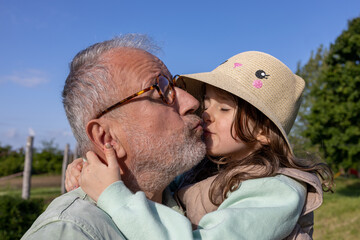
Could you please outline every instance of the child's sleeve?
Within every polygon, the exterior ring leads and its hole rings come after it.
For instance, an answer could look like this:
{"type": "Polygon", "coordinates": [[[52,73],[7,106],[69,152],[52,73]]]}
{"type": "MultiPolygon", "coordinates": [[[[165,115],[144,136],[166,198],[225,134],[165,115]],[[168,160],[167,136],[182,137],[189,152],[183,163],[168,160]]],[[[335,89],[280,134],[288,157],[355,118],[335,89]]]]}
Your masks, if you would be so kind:
{"type": "Polygon", "coordinates": [[[189,220],[182,215],[163,205],[148,200],[143,192],[131,193],[121,181],[116,182],[109,186],[101,195],[98,200],[98,206],[110,215],[121,232],[129,239],[282,239],[291,233],[300,215],[304,204],[306,193],[306,188],[298,182],[285,176],[280,175],[275,177],[250,180],[243,182],[238,190],[230,194],[228,198],[221,204],[218,210],[205,215],[200,221],[198,230],[193,231],[189,220]]]}

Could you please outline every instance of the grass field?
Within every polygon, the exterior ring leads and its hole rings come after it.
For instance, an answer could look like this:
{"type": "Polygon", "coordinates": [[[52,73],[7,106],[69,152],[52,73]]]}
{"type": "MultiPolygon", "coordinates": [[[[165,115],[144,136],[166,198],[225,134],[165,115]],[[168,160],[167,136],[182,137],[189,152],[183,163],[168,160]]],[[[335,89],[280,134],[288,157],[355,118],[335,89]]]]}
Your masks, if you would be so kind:
{"type": "Polygon", "coordinates": [[[335,182],[336,184],[336,190],[334,194],[325,193],[323,205],[319,209],[315,211],[314,239],[335,240],[342,239],[351,240],[360,239],[360,179],[351,179],[337,178],[335,182]]]}
{"type": "MultiPolygon", "coordinates": [[[[319,240],[337,240],[341,239],[348,240],[360,239],[360,179],[353,179],[337,178],[335,182],[336,184],[336,190],[334,194],[326,193],[324,195],[324,200],[323,204],[315,213],[314,239],[319,240]]],[[[31,198],[43,198],[47,204],[56,197],[60,195],[60,190],[61,176],[53,176],[41,175],[41,176],[32,176],[32,183],[31,198]]],[[[7,194],[21,196],[21,190],[22,178],[18,177],[10,180],[0,181],[0,195],[7,194]]]]}
{"type": "MultiPolygon", "coordinates": [[[[61,176],[55,175],[36,175],[31,177],[31,187],[30,198],[43,198],[45,201],[45,203],[48,203],[61,194],[61,176]]],[[[17,177],[9,180],[0,181],[0,195],[12,195],[21,197],[22,185],[22,177],[17,177]]]]}

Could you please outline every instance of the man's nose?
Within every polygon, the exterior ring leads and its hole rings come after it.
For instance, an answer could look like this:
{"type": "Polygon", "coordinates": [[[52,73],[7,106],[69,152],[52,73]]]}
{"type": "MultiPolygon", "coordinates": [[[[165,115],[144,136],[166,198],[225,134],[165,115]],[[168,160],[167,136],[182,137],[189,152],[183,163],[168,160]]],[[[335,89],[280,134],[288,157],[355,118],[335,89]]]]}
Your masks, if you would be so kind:
{"type": "Polygon", "coordinates": [[[178,105],[179,109],[179,114],[182,115],[192,114],[198,109],[200,105],[198,100],[190,94],[187,92],[181,89],[176,87],[175,89],[176,93],[176,101],[178,105]]]}

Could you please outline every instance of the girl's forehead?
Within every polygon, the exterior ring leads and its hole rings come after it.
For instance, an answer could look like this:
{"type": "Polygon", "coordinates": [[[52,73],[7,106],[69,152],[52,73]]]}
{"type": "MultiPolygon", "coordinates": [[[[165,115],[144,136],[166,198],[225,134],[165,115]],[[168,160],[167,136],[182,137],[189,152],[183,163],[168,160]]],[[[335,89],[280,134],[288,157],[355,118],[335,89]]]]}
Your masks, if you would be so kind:
{"type": "Polygon", "coordinates": [[[225,100],[229,100],[233,99],[232,94],[224,90],[208,84],[206,84],[205,91],[205,97],[210,97],[217,98],[225,100]]]}

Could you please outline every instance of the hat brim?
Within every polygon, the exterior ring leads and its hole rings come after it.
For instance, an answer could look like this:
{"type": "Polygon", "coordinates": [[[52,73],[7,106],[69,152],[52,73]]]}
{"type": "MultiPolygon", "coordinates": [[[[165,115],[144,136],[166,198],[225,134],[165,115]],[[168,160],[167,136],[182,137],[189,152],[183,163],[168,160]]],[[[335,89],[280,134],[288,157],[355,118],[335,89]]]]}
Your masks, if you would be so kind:
{"type": "Polygon", "coordinates": [[[292,147],[288,139],[287,134],[280,122],[275,119],[277,119],[272,113],[267,106],[264,105],[257,97],[252,95],[251,91],[246,86],[239,84],[239,81],[229,76],[222,73],[214,72],[202,72],[204,73],[186,74],[179,76],[185,81],[186,87],[188,92],[200,101],[202,100],[202,87],[204,83],[211,85],[224,90],[233,94],[237,96],[246,101],[255,107],[269,118],[278,128],[281,132],[285,139],[285,140],[289,147],[291,152],[293,153],[292,147]],[[223,79],[226,78],[226,81],[223,79]]]}

